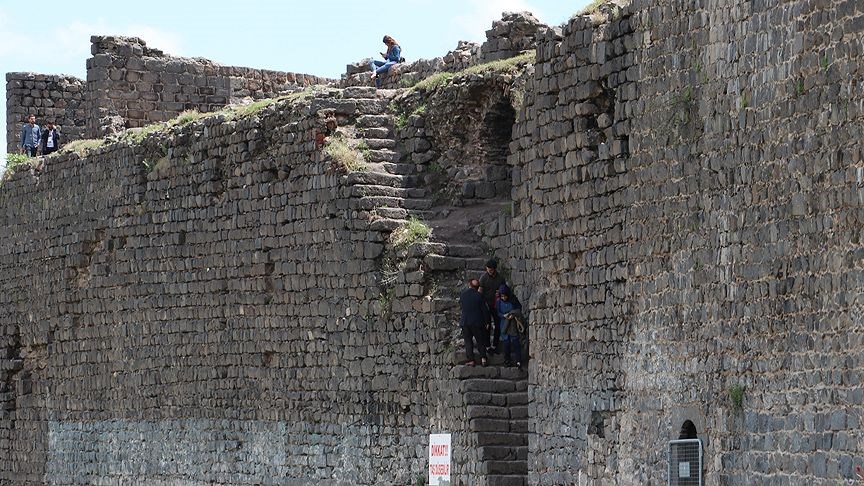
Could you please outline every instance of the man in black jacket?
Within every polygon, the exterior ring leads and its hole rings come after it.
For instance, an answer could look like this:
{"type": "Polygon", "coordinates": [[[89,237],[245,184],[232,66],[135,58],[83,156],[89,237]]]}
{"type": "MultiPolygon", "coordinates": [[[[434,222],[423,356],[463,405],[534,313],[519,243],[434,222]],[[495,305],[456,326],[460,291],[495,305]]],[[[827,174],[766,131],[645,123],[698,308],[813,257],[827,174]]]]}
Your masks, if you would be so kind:
{"type": "Polygon", "coordinates": [[[479,291],[479,281],[471,278],[468,282],[468,287],[460,293],[461,317],[461,327],[466,351],[467,365],[473,366],[475,364],[474,357],[474,340],[483,366],[487,364],[486,348],[488,344],[488,338],[485,327],[489,319],[489,310],[483,296],[479,291]]]}
{"type": "Polygon", "coordinates": [[[46,127],[42,132],[41,139],[41,149],[43,155],[47,155],[55,151],[59,148],[59,143],[60,137],[59,130],[54,126],[53,122],[47,122],[46,127]]]}

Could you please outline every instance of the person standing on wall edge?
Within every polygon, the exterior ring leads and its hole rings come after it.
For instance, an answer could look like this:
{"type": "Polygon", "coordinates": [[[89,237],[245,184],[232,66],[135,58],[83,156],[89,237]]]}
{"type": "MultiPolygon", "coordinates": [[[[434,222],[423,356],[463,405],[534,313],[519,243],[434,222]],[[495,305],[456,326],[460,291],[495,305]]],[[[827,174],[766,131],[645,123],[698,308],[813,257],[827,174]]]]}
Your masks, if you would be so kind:
{"type": "Polygon", "coordinates": [[[48,155],[59,148],[59,144],[60,136],[59,132],[55,127],[53,122],[46,122],[46,128],[42,131],[41,140],[41,151],[42,155],[48,155]]]}
{"type": "Polygon", "coordinates": [[[375,82],[377,88],[381,88],[381,80],[380,75],[387,73],[394,64],[405,61],[401,56],[401,47],[393,38],[388,35],[384,35],[383,41],[387,47],[386,53],[380,53],[384,60],[384,61],[373,60],[370,64],[372,71],[372,78],[375,82]]]}
{"type": "Polygon", "coordinates": [[[35,157],[41,140],[41,129],[35,122],[36,118],[34,114],[30,114],[28,117],[28,122],[22,126],[21,133],[21,153],[23,153],[30,157],[35,157]]]}

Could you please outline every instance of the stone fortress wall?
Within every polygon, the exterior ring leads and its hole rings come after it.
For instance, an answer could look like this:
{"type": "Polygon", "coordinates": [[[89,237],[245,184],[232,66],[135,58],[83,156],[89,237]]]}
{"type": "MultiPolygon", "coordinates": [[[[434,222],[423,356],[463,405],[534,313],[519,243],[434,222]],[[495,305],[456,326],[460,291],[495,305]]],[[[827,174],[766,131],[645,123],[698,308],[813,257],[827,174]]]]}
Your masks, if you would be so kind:
{"type": "MultiPolygon", "coordinates": [[[[454,484],[659,484],[668,481],[667,443],[690,424],[703,443],[706,484],[852,483],[862,462],[861,414],[864,408],[860,241],[864,165],[860,129],[864,111],[860,58],[864,8],[855,2],[663,2],[635,0],[576,16],[560,28],[538,28],[532,40],[537,59],[520,73],[458,75],[433,92],[379,91],[353,85],[350,69],[339,88],[322,89],[307,99],[282,101],[247,119],[208,118],[136,145],[114,143],[81,158],[73,153],[50,158],[41,171],[20,169],[0,186],[0,223],[8,234],[0,243],[0,377],[0,478],[22,484],[143,480],[235,484],[257,483],[409,484],[424,475],[427,433],[454,432],[454,484]],[[482,264],[488,251],[503,256],[503,267],[531,317],[528,376],[454,366],[453,297],[444,291],[482,264]],[[315,141],[321,133],[362,142],[368,170],[344,172],[315,141]],[[391,234],[409,215],[427,218],[433,226],[433,242],[400,248],[391,234]],[[479,171],[489,176],[481,199],[462,183],[479,171]],[[454,231],[471,208],[487,211],[482,221],[454,231]],[[506,167],[490,145],[505,144],[506,167]],[[506,200],[495,187],[505,182],[512,188],[506,200]],[[483,254],[471,253],[471,244],[480,238],[483,254]],[[509,141],[499,135],[512,122],[509,141]],[[453,117],[454,103],[467,117],[453,117]]],[[[477,65],[478,50],[464,44],[461,65],[477,65]]]]}
{"type": "MultiPolygon", "coordinates": [[[[373,174],[344,175],[317,147],[315,139],[325,122],[307,101],[267,108],[260,115],[224,123],[219,117],[188,125],[137,147],[114,143],[80,158],[75,152],[50,158],[38,180],[23,170],[2,184],[0,223],[4,229],[0,347],[3,351],[0,438],[0,479],[20,484],[144,481],[242,484],[276,478],[295,478],[294,484],[341,479],[361,484],[408,484],[423,470],[428,429],[463,430],[449,386],[450,366],[442,367],[442,318],[430,312],[430,302],[415,302],[422,290],[415,272],[410,288],[400,273],[383,306],[379,281],[388,228],[364,217],[362,194],[376,190],[373,174]]],[[[378,113],[389,103],[367,88],[353,101],[316,97],[316,107],[336,106],[355,116],[355,103],[366,113],[378,113]]]]}
{"type": "Polygon", "coordinates": [[[65,139],[74,140],[85,138],[86,122],[89,114],[87,106],[86,87],[84,81],[72,76],[39,74],[33,73],[6,73],[6,127],[7,153],[18,153],[20,146],[20,130],[30,113],[37,115],[38,122],[51,121],[60,126],[65,139]]]}
{"type": "Polygon", "coordinates": [[[328,84],[330,80],[313,75],[221,65],[207,59],[175,57],[148,46],[144,40],[133,37],[111,36],[92,36],[91,41],[91,58],[87,60],[87,79],[30,73],[7,73],[7,153],[17,152],[20,128],[29,113],[37,114],[37,124],[49,120],[61,125],[65,141],[106,136],[126,128],[134,128],[168,120],[187,110],[211,112],[240,101],[272,98],[284,93],[314,85],[328,84]]]}
{"type": "Polygon", "coordinates": [[[861,252],[864,96],[860,58],[864,33],[864,6],[856,2],[661,2],[635,0],[625,8],[601,8],[602,16],[575,18],[538,42],[536,74],[512,135],[513,219],[496,245],[509,246],[514,282],[531,303],[532,336],[530,484],[659,484],[667,479],[667,439],[677,439],[685,421],[692,422],[704,444],[706,484],[787,484],[856,481],[855,467],[862,465],[864,396],[860,376],[864,365],[861,252]]]}
{"type": "Polygon", "coordinates": [[[308,86],[329,83],[327,79],[311,75],[220,65],[202,58],[180,58],[168,55],[157,49],[149,48],[144,41],[138,38],[107,36],[92,36],[92,57],[87,62],[87,88],[91,98],[88,134],[92,137],[103,135],[99,121],[112,116],[120,116],[128,128],[140,127],[151,123],[167,121],[186,109],[204,112],[216,111],[231,103],[237,103],[245,98],[254,99],[271,98],[290,90],[308,86]]]}

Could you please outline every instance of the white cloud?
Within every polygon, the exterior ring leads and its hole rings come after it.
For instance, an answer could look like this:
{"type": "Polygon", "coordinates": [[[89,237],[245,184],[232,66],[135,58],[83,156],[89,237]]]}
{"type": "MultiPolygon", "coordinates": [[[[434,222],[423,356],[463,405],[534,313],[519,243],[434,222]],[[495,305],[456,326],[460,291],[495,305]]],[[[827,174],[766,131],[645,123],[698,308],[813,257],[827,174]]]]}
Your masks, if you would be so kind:
{"type": "Polygon", "coordinates": [[[485,41],[485,31],[491,28],[492,22],[500,19],[503,12],[508,11],[529,11],[539,18],[543,18],[538,8],[523,0],[499,0],[495,1],[481,0],[468,0],[463,5],[464,13],[453,16],[450,21],[451,27],[455,34],[464,40],[470,40],[480,42],[485,41]]]}
{"type": "Polygon", "coordinates": [[[102,18],[93,23],[87,23],[79,21],[72,22],[55,30],[53,34],[58,45],[67,46],[66,54],[82,60],[90,56],[90,35],[116,35],[140,37],[146,42],[148,46],[162,50],[170,54],[180,55],[183,51],[182,46],[182,41],[179,35],[146,25],[109,26],[102,18]]]}
{"type": "Polygon", "coordinates": [[[20,29],[16,29],[11,17],[4,9],[0,9],[0,39],[4,39],[0,43],[0,60],[11,54],[25,51],[32,43],[32,39],[26,35],[24,30],[20,29]]]}
{"type": "Polygon", "coordinates": [[[182,38],[177,34],[149,26],[143,25],[130,25],[121,30],[121,35],[139,37],[145,41],[148,47],[159,49],[169,54],[176,55],[183,55],[184,53],[182,38]]]}

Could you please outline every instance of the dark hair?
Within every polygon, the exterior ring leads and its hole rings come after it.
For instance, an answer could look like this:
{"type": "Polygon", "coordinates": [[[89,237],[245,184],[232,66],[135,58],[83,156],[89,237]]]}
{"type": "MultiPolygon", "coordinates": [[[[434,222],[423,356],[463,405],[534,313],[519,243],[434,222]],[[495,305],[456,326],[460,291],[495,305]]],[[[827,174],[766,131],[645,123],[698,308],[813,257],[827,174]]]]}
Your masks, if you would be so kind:
{"type": "Polygon", "coordinates": [[[496,269],[498,264],[496,259],[492,258],[487,261],[485,265],[486,267],[496,269]]]}

